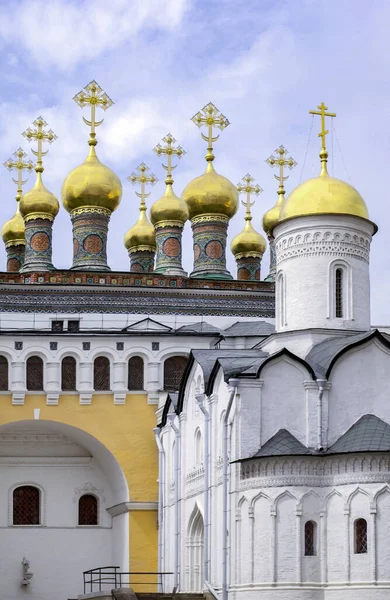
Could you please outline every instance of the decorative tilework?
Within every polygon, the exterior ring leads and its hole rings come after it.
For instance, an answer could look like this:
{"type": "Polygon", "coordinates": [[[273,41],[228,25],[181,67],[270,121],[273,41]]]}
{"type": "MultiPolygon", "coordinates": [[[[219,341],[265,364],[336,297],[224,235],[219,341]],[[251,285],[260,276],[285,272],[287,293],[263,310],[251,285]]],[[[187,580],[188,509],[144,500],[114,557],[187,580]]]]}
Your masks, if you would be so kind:
{"type": "Polygon", "coordinates": [[[14,273],[19,271],[23,265],[24,261],[25,253],[25,244],[21,244],[13,246],[10,245],[6,247],[7,261],[7,272],[12,272],[14,273]]]}
{"type": "Polygon", "coordinates": [[[267,235],[268,240],[269,244],[270,256],[270,261],[269,272],[265,280],[266,281],[273,282],[275,281],[276,271],[276,258],[275,245],[275,241],[272,235],[267,235]]]}
{"type": "Polygon", "coordinates": [[[73,244],[74,252],[72,269],[77,270],[82,270],[109,271],[110,269],[107,264],[107,252],[106,252],[109,218],[108,214],[103,214],[99,211],[95,211],[91,208],[90,212],[84,212],[80,214],[75,211],[71,213],[71,217],[73,228],[73,244]]]}
{"type": "Polygon", "coordinates": [[[25,253],[25,258],[24,263],[21,269],[23,273],[34,271],[50,271],[55,269],[52,263],[52,223],[50,220],[37,218],[25,222],[25,236],[26,240],[25,253]]]}
{"type": "Polygon", "coordinates": [[[236,259],[237,267],[237,280],[254,281],[260,281],[260,273],[261,259],[253,257],[242,257],[236,259]]]}
{"type": "Polygon", "coordinates": [[[182,267],[182,228],[178,226],[170,226],[158,227],[157,223],[156,230],[156,263],[155,272],[160,273],[165,273],[169,270],[176,272],[174,273],[185,275],[185,273],[182,267]]]}
{"type": "Polygon", "coordinates": [[[213,218],[213,215],[209,215],[206,221],[204,216],[201,220],[196,218],[192,220],[194,259],[194,269],[190,276],[195,278],[206,277],[224,279],[231,279],[232,277],[226,267],[226,247],[228,220],[224,220],[220,218],[213,218]]]}
{"type": "Polygon", "coordinates": [[[153,272],[154,268],[154,252],[147,250],[143,251],[137,251],[129,254],[130,260],[130,272],[137,273],[148,273],[153,272]]]}

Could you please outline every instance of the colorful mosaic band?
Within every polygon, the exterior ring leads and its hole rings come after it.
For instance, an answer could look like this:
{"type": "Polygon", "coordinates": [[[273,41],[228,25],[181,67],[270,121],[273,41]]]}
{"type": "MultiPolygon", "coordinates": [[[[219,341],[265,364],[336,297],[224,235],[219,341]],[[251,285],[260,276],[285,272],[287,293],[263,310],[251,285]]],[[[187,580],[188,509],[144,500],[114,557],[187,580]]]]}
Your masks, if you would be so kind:
{"type": "Polygon", "coordinates": [[[190,276],[196,278],[205,278],[232,279],[232,276],[226,268],[226,244],[227,238],[228,218],[222,215],[201,215],[203,216],[193,218],[191,222],[193,234],[194,264],[194,269],[190,276]]]}
{"type": "Polygon", "coordinates": [[[154,271],[154,262],[155,252],[148,250],[141,250],[129,253],[130,263],[130,272],[135,273],[149,273],[154,271]]]}
{"type": "Polygon", "coordinates": [[[111,271],[107,263],[107,238],[110,215],[109,211],[98,209],[94,210],[91,206],[91,209],[78,210],[72,211],[71,217],[73,228],[73,263],[71,268],[74,270],[84,270],[111,271]]]}
{"type": "Polygon", "coordinates": [[[40,217],[35,219],[25,220],[25,236],[26,240],[24,264],[21,269],[22,273],[37,271],[50,271],[55,269],[52,263],[52,220],[40,217]]]}
{"type": "Polygon", "coordinates": [[[165,226],[161,226],[157,223],[155,227],[156,235],[156,263],[155,272],[164,274],[168,272],[172,274],[185,276],[186,274],[182,267],[182,226],[177,225],[165,226]]]}
{"type": "Polygon", "coordinates": [[[6,245],[7,265],[7,272],[13,272],[11,273],[19,272],[22,267],[24,263],[25,255],[25,244],[19,244],[15,245],[6,245]]]}
{"type": "Polygon", "coordinates": [[[270,256],[270,261],[269,272],[266,278],[265,277],[265,281],[270,282],[275,282],[276,272],[276,260],[275,245],[275,241],[272,235],[267,235],[268,240],[269,244],[270,256]]]}
{"type": "Polygon", "coordinates": [[[260,281],[261,269],[260,271],[261,263],[261,256],[242,256],[240,257],[236,257],[237,269],[237,280],[254,281],[260,281]]]}

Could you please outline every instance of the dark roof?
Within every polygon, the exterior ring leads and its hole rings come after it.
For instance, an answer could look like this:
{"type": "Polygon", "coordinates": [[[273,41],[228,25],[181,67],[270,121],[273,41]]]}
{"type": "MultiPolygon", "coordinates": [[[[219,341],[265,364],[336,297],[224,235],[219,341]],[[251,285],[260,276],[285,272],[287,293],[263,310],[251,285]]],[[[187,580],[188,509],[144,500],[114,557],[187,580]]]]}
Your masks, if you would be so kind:
{"type": "Polygon", "coordinates": [[[355,423],[328,449],[327,454],[381,451],[390,451],[390,425],[374,415],[370,414],[362,417],[355,423]]]}
{"type": "Polygon", "coordinates": [[[227,381],[231,378],[241,375],[255,377],[261,365],[269,356],[269,355],[263,352],[257,351],[257,356],[247,356],[246,354],[243,356],[236,357],[219,358],[217,362],[223,369],[225,381],[227,381]]]}
{"type": "Polygon", "coordinates": [[[288,455],[306,455],[311,454],[310,450],[305,446],[295,437],[291,433],[285,429],[281,429],[263,445],[255,455],[250,458],[264,457],[288,455]]]}
{"type": "Polygon", "coordinates": [[[206,334],[214,334],[218,335],[220,333],[220,329],[204,321],[184,325],[176,329],[176,333],[186,332],[206,334]]]}
{"type": "Polygon", "coordinates": [[[255,359],[264,356],[263,351],[248,349],[208,349],[206,350],[193,350],[192,354],[194,358],[199,364],[203,371],[205,391],[208,386],[209,380],[214,368],[217,363],[221,364],[221,360],[226,359],[226,366],[229,368],[237,366],[237,375],[244,367],[244,370],[252,365],[255,359]]]}
{"type": "Polygon", "coordinates": [[[275,332],[275,326],[272,324],[265,321],[259,320],[252,321],[242,322],[238,321],[220,333],[225,337],[257,336],[267,336],[275,332]]]}

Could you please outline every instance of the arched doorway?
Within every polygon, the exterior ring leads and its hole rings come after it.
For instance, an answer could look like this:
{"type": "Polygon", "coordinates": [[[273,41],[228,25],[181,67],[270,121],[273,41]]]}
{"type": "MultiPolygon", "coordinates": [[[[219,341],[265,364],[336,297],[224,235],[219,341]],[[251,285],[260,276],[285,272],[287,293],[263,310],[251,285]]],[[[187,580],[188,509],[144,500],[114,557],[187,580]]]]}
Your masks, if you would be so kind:
{"type": "Polygon", "coordinates": [[[188,582],[189,586],[188,590],[192,592],[201,592],[204,586],[204,573],[203,569],[204,553],[204,522],[203,517],[197,505],[191,516],[188,531],[188,546],[189,580],[188,582]]]}

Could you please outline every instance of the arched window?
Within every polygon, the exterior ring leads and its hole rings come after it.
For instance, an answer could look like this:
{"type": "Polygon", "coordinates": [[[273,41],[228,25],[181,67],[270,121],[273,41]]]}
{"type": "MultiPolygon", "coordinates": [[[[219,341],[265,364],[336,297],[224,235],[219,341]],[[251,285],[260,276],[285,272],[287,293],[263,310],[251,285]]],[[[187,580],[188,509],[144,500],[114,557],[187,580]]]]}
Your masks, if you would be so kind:
{"type": "Polygon", "coordinates": [[[343,268],[336,268],[335,273],[335,314],[336,318],[341,318],[344,316],[343,313],[343,268]]]}
{"type": "Polygon", "coordinates": [[[315,556],[317,552],[316,551],[316,538],[317,524],[313,521],[308,521],[305,523],[304,534],[304,542],[305,546],[304,551],[305,556],[315,556]]]}
{"type": "Polygon", "coordinates": [[[187,362],[187,357],[183,356],[174,356],[165,360],[164,365],[164,390],[177,391],[179,388],[180,384],[187,362]]]}
{"type": "Polygon", "coordinates": [[[61,366],[61,387],[62,391],[76,391],[76,361],[74,357],[70,356],[67,356],[62,359],[61,366]]]}
{"type": "Polygon", "coordinates": [[[194,441],[195,451],[194,453],[195,457],[195,464],[198,466],[202,464],[203,462],[203,451],[202,436],[201,432],[199,428],[197,428],[195,432],[195,437],[194,441]]]}
{"type": "Polygon", "coordinates": [[[139,356],[134,356],[129,359],[128,364],[128,390],[144,390],[144,363],[143,359],[139,356]]]}
{"type": "Polygon", "coordinates": [[[13,492],[13,525],[40,525],[40,490],[36,487],[27,485],[15,488],[13,492]]]}
{"type": "Polygon", "coordinates": [[[285,276],[283,272],[280,272],[277,277],[277,282],[276,289],[277,299],[278,319],[279,327],[284,327],[286,324],[286,287],[285,276]]]}
{"type": "Polygon", "coordinates": [[[89,494],[85,494],[80,497],[79,501],[78,510],[78,525],[98,525],[98,500],[95,495],[89,494]]]}
{"type": "Polygon", "coordinates": [[[368,552],[368,545],[367,526],[367,522],[364,518],[360,518],[355,521],[354,526],[354,550],[355,554],[364,554],[368,552]]]}
{"type": "Polygon", "coordinates": [[[43,391],[44,387],[43,380],[43,360],[38,356],[32,356],[27,359],[26,366],[26,384],[27,390],[32,391],[43,391]]]}
{"type": "Polygon", "coordinates": [[[3,391],[7,391],[8,389],[8,361],[6,357],[2,356],[0,356],[0,390],[3,391]]]}
{"type": "Polygon", "coordinates": [[[110,390],[110,363],[107,357],[99,356],[94,361],[94,391],[106,391],[110,390]]]}

